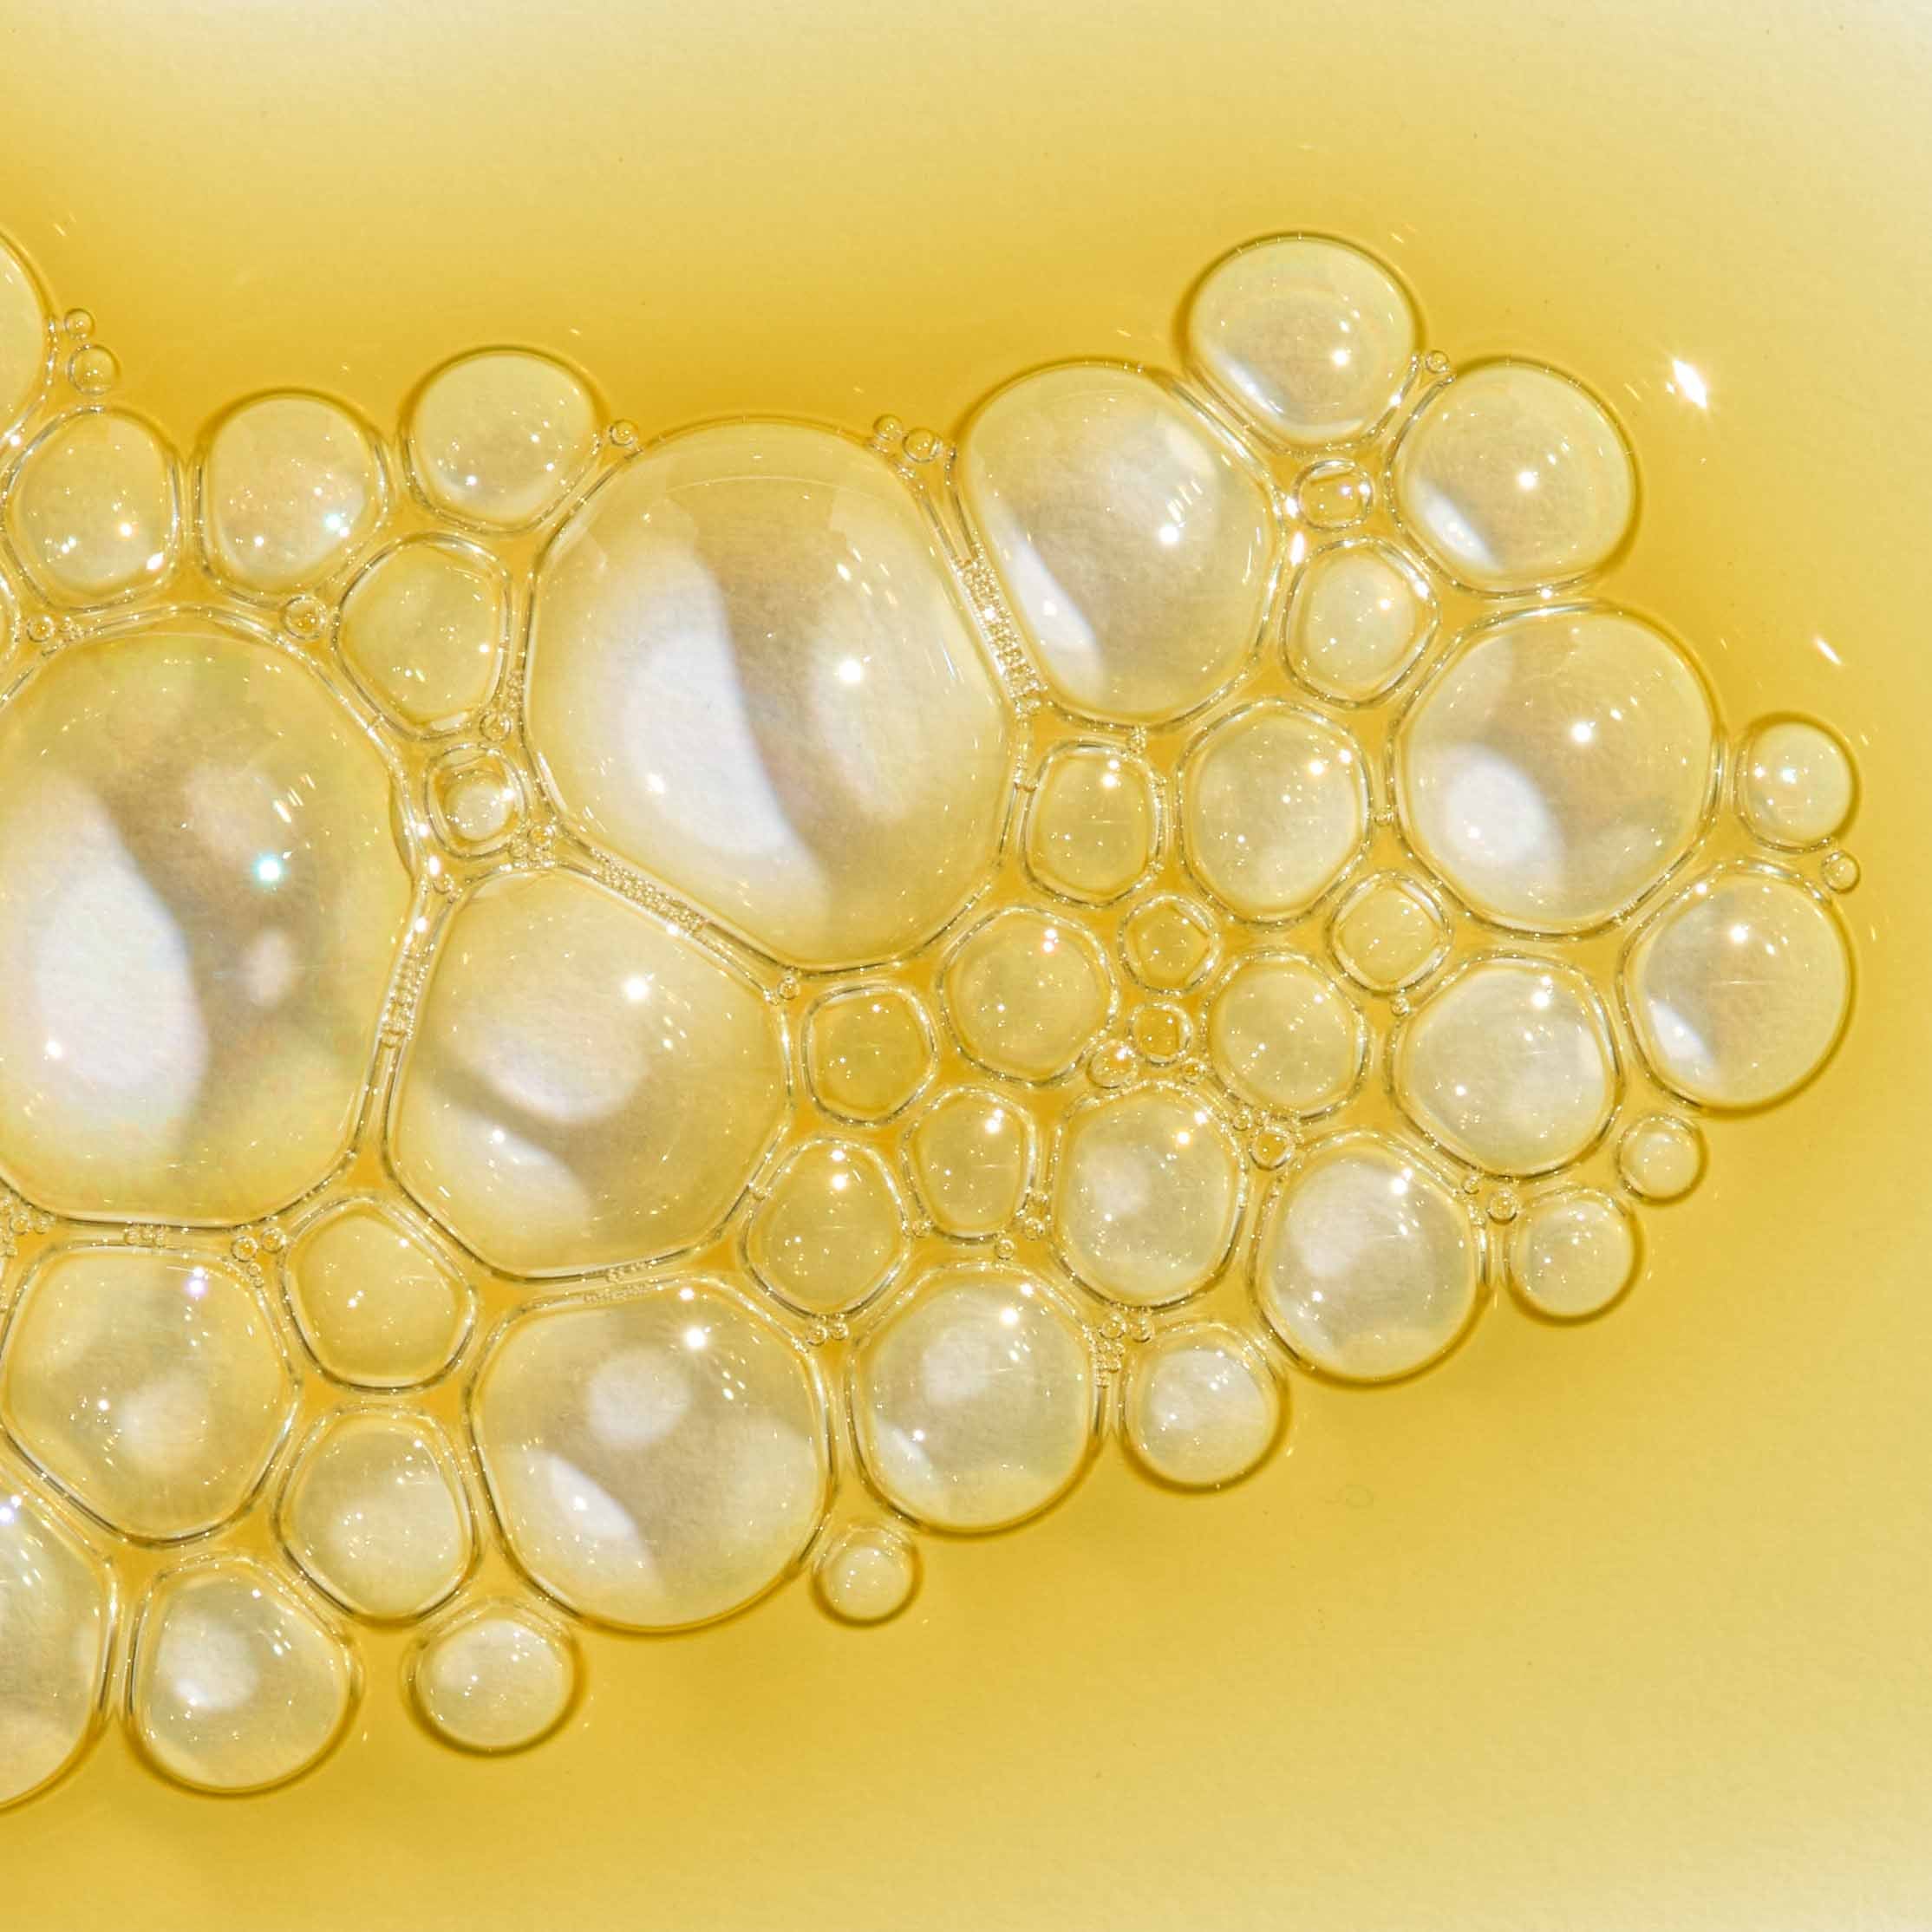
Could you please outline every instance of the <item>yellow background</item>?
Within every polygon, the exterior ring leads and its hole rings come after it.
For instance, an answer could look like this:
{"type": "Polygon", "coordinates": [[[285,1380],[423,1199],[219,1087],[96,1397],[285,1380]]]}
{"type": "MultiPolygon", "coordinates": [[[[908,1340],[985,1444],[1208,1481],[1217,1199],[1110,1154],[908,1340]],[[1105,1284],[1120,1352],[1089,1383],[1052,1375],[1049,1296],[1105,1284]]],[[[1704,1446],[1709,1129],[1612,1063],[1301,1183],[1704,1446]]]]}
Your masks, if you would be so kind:
{"type": "Polygon", "coordinates": [[[876,1634],[835,1629],[796,1587],[728,1628],[658,1643],[591,1639],[590,1698],[565,1737],[517,1761],[463,1762],[415,1732],[391,1693],[394,1646],[377,1645],[356,1737],[317,1777],[264,1800],[193,1799],[140,1772],[117,1738],[52,1797],[0,1819],[0,1922],[12,1927],[916,1928],[1882,1928],[1932,1926],[1932,1197],[1927,1184],[1929,689],[1932,12],[1870,4],[1328,6],[1112,0],[723,6],[89,2],[5,10],[0,219],[128,367],[125,394],[186,440],[223,401],[270,382],[333,387],[384,419],[427,366],[478,340],[532,340],[573,356],[645,432],[739,408],[953,425],[977,393],[1030,362],[1082,352],[1160,359],[1188,282],[1230,244],[1289,225],[1347,233],[1396,262],[1452,356],[1518,349],[1573,369],[1619,404],[1644,468],[1645,523],[1616,588],[1694,641],[1734,723],[1773,705],[1834,719],[1860,754],[1859,1015],[1824,1080],[1782,1112],[1714,1131],[1711,1177],[1687,1205],[1654,1215],[1648,1277],[1605,1323],[1559,1333],[1500,1308],[1441,1375],[1378,1394],[1299,1387],[1292,1454],[1224,1499],[1156,1495],[1109,1459],[1061,1514],[991,1544],[933,1547],[915,1611],[876,1634]],[[1673,357],[1705,375],[1707,414],[1665,389],[1673,357]]]}

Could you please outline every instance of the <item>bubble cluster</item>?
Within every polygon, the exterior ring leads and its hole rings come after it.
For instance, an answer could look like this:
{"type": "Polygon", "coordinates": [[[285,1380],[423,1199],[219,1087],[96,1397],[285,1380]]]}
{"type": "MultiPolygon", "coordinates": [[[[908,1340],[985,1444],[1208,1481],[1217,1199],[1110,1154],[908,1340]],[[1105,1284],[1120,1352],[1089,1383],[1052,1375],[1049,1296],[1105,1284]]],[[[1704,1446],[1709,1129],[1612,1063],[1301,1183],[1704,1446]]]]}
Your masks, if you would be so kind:
{"type": "Polygon", "coordinates": [[[1661,1206],[1688,1195],[1720,1152],[1710,1123],[1791,1097],[1821,1073],[1850,1021],[1857,774],[1845,736],[1790,712],[1728,727],[1692,646],[1610,600],[1600,577],[1635,537],[1635,459],[1605,404],[1564,373],[1519,360],[1452,370],[1395,271],[1341,239],[1284,233],[1224,257],[1185,306],[1178,373],[1085,361],[997,388],[948,437],[882,417],[867,434],[749,417],[656,434],[612,421],[584,375],[534,347],[477,349],[434,369],[388,421],[301,388],[241,398],[183,447],[117,401],[118,360],[0,244],[0,1805],[56,1782],[113,1720],[161,1774],[198,1791],[262,1790],[322,1764],[350,1727],[368,1634],[401,1630],[401,1690],[428,1734],[475,1754],[534,1745],[580,1708],[580,1624],[642,1635],[708,1625],[791,1583],[854,1629],[896,1617],[920,1590],[926,1540],[1005,1531],[1067,1498],[1104,1449],[1174,1491],[1219,1491],[1280,1450],[1300,1377],[1382,1385],[1447,1359],[1499,1299],[1551,1345],[1638,1286],[1661,1206]]]}

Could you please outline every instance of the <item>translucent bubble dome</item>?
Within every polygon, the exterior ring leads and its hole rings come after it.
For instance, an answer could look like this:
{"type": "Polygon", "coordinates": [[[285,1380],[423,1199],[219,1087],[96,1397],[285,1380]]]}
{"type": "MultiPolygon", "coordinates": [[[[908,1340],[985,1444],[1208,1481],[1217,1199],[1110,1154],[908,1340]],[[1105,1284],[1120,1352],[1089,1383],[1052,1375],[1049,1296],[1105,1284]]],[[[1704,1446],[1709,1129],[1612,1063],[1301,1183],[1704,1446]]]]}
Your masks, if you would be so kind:
{"type": "Polygon", "coordinates": [[[235,399],[193,437],[120,407],[117,358],[0,246],[0,1806],[57,1784],[112,1721],[158,1774],[195,1791],[264,1790],[346,1751],[363,1689],[402,1695],[450,1768],[600,1718],[580,1694],[604,1643],[706,1626],[789,1585],[859,1641],[919,1643],[930,1548],[1029,1524],[1108,1456],[1175,1493],[1308,1480],[1274,1464],[1291,1429],[1372,1428],[1392,1397],[1300,1400],[1312,1378],[1373,1390],[1492,1345],[1547,1348],[1672,1274],[1671,1221],[1714,1210],[1734,1115],[1825,1080],[1853,1008],[1858,731],[1769,708],[1727,735],[1711,643],[1620,608],[1610,572],[1639,531],[1637,454],[1596,393],[1540,363],[1450,366],[1402,275],[1341,239],[1283,233],[1224,253],[1184,305],[1172,369],[1065,361],[997,386],[948,436],[883,416],[867,432],[745,416],[690,428],[609,419],[591,376],[534,345],[460,353],[390,399],[284,388],[235,399]]]}

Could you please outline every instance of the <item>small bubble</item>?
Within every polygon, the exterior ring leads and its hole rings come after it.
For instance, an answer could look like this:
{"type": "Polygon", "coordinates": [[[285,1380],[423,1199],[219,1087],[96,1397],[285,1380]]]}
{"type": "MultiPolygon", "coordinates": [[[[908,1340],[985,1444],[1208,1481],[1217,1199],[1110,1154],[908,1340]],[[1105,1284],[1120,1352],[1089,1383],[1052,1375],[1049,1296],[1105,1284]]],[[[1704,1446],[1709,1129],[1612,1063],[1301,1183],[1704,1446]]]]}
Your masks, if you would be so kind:
{"type": "Polygon", "coordinates": [[[85,343],[91,336],[95,324],[93,314],[84,308],[77,307],[69,310],[62,319],[62,327],[66,334],[76,342],[85,343]]]}
{"type": "Polygon", "coordinates": [[[1266,1122],[1251,1134],[1247,1144],[1250,1159],[1258,1166],[1270,1170],[1279,1168],[1291,1157],[1296,1144],[1293,1130],[1282,1123],[1266,1122]]]}
{"type": "Polygon", "coordinates": [[[58,628],[55,619],[49,615],[42,613],[32,618],[27,627],[29,636],[34,643],[43,646],[53,643],[56,636],[58,628]]]}
{"type": "Polygon", "coordinates": [[[917,428],[910,433],[904,437],[904,448],[908,457],[916,463],[926,463],[933,460],[939,456],[944,447],[940,438],[930,429],[917,428]]]}
{"type": "Polygon", "coordinates": [[[1296,479],[1292,491],[1300,517],[1319,530],[1332,531],[1352,527],[1366,519],[1374,503],[1374,483],[1366,470],[1353,461],[1336,460],[1313,465],[1296,479]]]}
{"type": "Polygon", "coordinates": [[[623,450],[636,448],[640,440],[638,427],[628,419],[621,419],[610,424],[607,432],[607,438],[611,447],[623,450]]]}
{"type": "Polygon", "coordinates": [[[301,640],[312,640],[320,636],[327,623],[328,610],[322,599],[304,593],[291,598],[283,608],[282,619],[284,627],[290,636],[301,640]]]}
{"type": "Polygon", "coordinates": [[[1122,1040],[1103,1041],[1088,1057],[1087,1067],[1089,1077],[1094,1084],[1105,1089],[1123,1087],[1133,1079],[1138,1069],[1138,1057],[1132,1047],[1122,1040]]]}
{"type": "Polygon", "coordinates": [[[1500,1224],[1508,1224],[1515,1219],[1519,1211],[1520,1204],[1518,1198],[1512,1189],[1500,1187],[1489,1198],[1486,1212],[1491,1220],[1500,1224]]]}
{"type": "Polygon", "coordinates": [[[1191,1022],[1187,1013],[1175,1006],[1159,1004],[1143,1007],[1134,1014],[1130,1028],[1134,1045],[1150,1061],[1162,1065],[1177,1058],[1185,1050],[1191,1035],[1191,1022]]]}
{"type": "Polygon", "coordinates": [[[1862,876],[1860,865],[1851,854],[1842,850],[1832,852],[1825,857],[1821,868],[1821,878],[1826,887],[1836,894],[1849,893],[1857,886],[1862,876]]]}
{"type": "Polygon", "coordinates": [[[896,416],[887,413],[877,418],[873,426],[873,437],[878,443],[887,445],[897,443],[905,433],[904,422],[896,416]]]}
{"type": "Polygon", "coordinates": [[[114,388],[120,376],[120,365],[113,352],[101,345],[91,345],[77,351],[67,364],[69,379],[75,389],[87,395],[96,397],[106,395],[114,388]]]}
{"type": "Polygon", "coordinates": [[[1002,1261],[1011,1261],[1017,1252],[1017,1243],[1010,1235],[1002,1235],[996,1239],[994,1244],[994,1250],[996,1256],[1002,1261]]]}

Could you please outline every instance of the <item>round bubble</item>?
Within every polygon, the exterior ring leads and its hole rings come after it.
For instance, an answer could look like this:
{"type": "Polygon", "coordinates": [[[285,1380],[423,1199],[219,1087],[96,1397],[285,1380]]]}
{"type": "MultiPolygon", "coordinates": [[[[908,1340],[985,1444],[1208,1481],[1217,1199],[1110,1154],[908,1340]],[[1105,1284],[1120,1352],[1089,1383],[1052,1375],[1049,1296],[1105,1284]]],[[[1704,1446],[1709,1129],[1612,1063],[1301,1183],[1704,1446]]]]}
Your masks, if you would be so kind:
{"type": "Polygon", "coordinates": [[[858,1524],[841,1532],[828,1543],[814,1567],[813,1583],[819,1602],[836,1619],[856,1625],[876,1625],[897,1615],[909,1605],[918,1589],[922,1568],[917,1548],[907,1537],[884,1525],[858,1524]]]}
{"type": "Polygon", "coordinates": [[[1620,1298],[1635,1279],[1641,1258],[1641,1243],[1635,1217],[1616,1198],[1592,1188],[1570,1188],[1532,1200],[1511,1233],[1508,1253],[1510,1276],[1521,1297],[1538,1312],[1560,1320],[1578,1320],[1600,1313],[1620,1298]]]}
{"type": "Polygon", "coordinates": [[[1822,726],[1804,719],[1785,718],[1763,721],[1747,736],[1741,750],[1737,781],[1738,807],[1748,828],[1766,842],[1794,850],[1816,845],[1844,830],[1856,800],[1856,778],[1850,754],[1837,736],[1822,726]]]}
{"type": "Polygon", "coordinates": [[[914,1178],[935,1223],[946,1233],[967,1238],[998,1235],[1018,1212],[1031,1177],[1034,1154],[1033,1126],[1028,1116],[1003,1095],[984,1089],[959,1087],[937,1100],[912,1131],[907,1145],[914,1178]]]}
{"type": "Polygon", "coordinates": [[[522,1750],[552,1733],[569,1713],[579,1679],[577,1648],[567,1633],[548,1617],[512,1600],[493,1600],[473,1605],[432,1633],[417,1653],[408,1671],[409,1687],[423,1721],[442,1740],[471,1752],[491,1753],[522,1750]]]}
{"type": "Polygon", "coordinates": [[[1694,1125],[1674,1116],[1655,1113],[1635,1120],[1623,1131],[1617,1145],[1618,1170],[1628,1186],[1641,1198],[1661,1203],[1678,1199],[1689,1192],[1701,1176],[1706,1159],[1703,1135],[1694,1125]]]}
{"type": "Polygon", "coordinates": [[[146,421],[123,412],[90,408],[66,417],[45,432],[26,452],[6,500],[4,523],[15,554],[37,589],[52,601],[76,605],[107,602],[162,583],[173,567],[178,544],[175,461],[166,444],[146,421]]]}
{"type": "Polygon", "coordinates": [[[1360,539],[1328,546],[1310,557],[1297,579],[1287,620],[1285,647],[1289,670],[1318,694],[1342,703],[1367,703],[1396,684],[1415,662],[1434,632],[1435,598],[1421,572],[1394,545],[1374,539],[1360,539]]]}
{"type": "Polygon", "coordinates": [[[1037,776],[1026,818],[1025,848],[1028,868],[1041,884],[1068,897],[1095,905],[1116,899],[1138,880],[1152,861],[1159,831],[1158,799],[1152,775],[1140,760],[1106,746],[1072,745],[1050,754],[1037,776]]]}
{"type": "Polygon", "coordinates": [[[871,1149],[854,1142],[822,1139],[805,1143],[788,1158],[755,1213],[746,1237],[746,1255],[757,1277],[784,1302],[809,1315],[845,1313],[870,1297],[889,1278],[903,1257],[905,1238],[897,1191],[884,1163],[871,1149]]]}
{"type": "Polygon", "coordinates": [[[942,978],[942,992],[953,1028],[968,1055],[993,1072],[1035,1081],[1054,1078],[1070,1069],[1109,1014],[1112,991],[1104,957],[1085,930],[1064,917],[1023,907],[997,913],[966,937],[948,961],[942,978]]]}
{"type": "Polygon", "coordinates": [[[1256,1106],[1296,1114],[1317,1113],[1338,1104],[1353,1091],[1364,1065],[1367,1035],[1361,1017],[1331,976],[1307,958],[1294,953],[1263,953],[1243,958],[1230,971],[1209,1008],[1208,1048],[1216,1069],[1237,1094],[1256,1106]]]}
{"type": "Polygon", "coordinates": [[[1237,1331],[1217,1322],[1169,1328],[1137,1353],[1125,1390],[1121,1419],[1128,1446],[1138,1461],[1157,1478],[1181,1487],[1210,1490],[1235,1481],[1257,1467],[1273,1448],[1282,1432],[1284,1402],[1279,1385],[1256,1348],[1237,1331]]]}

